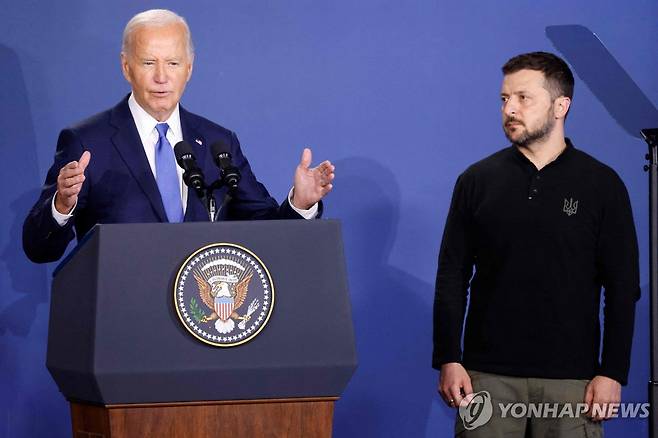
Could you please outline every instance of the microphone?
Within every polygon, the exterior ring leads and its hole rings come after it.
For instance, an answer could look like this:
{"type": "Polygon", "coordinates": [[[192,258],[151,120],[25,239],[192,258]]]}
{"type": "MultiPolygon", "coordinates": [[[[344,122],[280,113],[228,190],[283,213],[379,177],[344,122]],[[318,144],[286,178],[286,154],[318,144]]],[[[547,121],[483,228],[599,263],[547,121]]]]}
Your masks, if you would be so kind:
{"type": "Polygon", "coordinates": [[[228,187],[229,191],[236,190],[241,177],[239,170],[232,165],[230,149],[224,140],[215,141],[211,146],[211,151],[213,155],[213,159],[220,170],[220,178],[223,184],[228,187]]]}
{"type": "Polygon", "coordinates": [[[203,173],[197,164],[191,145],[185,141],[180,141],[174,146],[174,151],[177,163],[184,171],[183,180],[187,186],[194,189],[199,197],[203,198],[205,195],[205,187],[206,187],[203,173]]]}

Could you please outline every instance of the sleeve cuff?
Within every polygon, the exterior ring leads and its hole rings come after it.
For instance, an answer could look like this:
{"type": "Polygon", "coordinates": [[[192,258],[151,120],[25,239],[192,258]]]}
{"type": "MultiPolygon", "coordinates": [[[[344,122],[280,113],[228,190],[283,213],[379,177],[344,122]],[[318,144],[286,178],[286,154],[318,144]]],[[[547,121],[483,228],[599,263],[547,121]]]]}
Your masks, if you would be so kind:
{"type": "Polygon", "coordinates": [[[626,386],[628,383],[628,371],[624,372],[620,370],[617,370],[601,367],[596,374],[597,375],[604,376],[612,379],[616,381],[623,386],[626,386]]]}
{"type": "Polygon", "coordinates": [[[304,210],[305,209],[300,209],[294,206],[292,202],[292,196],[294,187],[290,189],[288,196],[288,201],[292,209],[300,215],[305,219],[313,219],[317,217],[318,209],[318,203],[316,203],[308,209],[304,210]]]}
{"type": "Polygon", "coordinates": [[[59,213],[55,207],[55,200],[57,192],[53,196],[51,202],[51,207],[52,215],[55,220],[59,226],[63,226],[67,224],[69,220],[73,217],[73,213],[77,205],[77,201],[76,203],[69,213],[70,214],[65,214],[59,213]]]}

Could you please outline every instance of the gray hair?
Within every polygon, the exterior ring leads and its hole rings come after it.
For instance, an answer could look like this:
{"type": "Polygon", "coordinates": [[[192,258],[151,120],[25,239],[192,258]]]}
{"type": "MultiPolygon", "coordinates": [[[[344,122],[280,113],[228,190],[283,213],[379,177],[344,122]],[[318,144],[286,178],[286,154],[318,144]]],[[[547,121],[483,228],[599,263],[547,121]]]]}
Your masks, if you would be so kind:
{"type": "Polygon", "coordinates": [[[139,27],[146,26],[165,26],[173,24],[182,24],[185,30],[187,53],[191,60],[194,55],[194,48],[189,27],[185,19],[172,11],[164,9],[152,9],[137,14],[128,22],[124,30],[122,40],[122,47],[121,52],[127,55],[132,42],[132,36],[139,27]]]}

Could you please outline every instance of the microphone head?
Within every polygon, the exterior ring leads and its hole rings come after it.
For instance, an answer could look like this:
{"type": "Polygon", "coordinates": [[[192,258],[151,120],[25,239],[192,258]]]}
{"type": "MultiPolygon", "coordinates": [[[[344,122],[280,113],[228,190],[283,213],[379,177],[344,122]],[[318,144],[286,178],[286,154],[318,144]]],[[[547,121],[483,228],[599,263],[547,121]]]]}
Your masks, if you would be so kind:
{"type": "Polygon", "coordinates": [[[213,159],[216,164],[220,169],[224,169],[229,166],[231,166],[231,162],[230,145],[226,142],[227,141],[223,139],[213,142],[210,147],[213,159]]]}
{"type": "Polygon", "coordinates": [[[219,140],[211,144],[211,150],[214,160],[220,171],[220,177],[224,185],[228,187],[231,190],[235,190],[237,187],[241,177],[238,169],[232,165],[232,158],[230,152],[230,145],[224,140],[219,140]]]}
{"type": "Polygon", "coordinates": [[[177,161],[180,165],[181,160],[191,159],[194,160],[196,159],[191,145],[185,141],[179,141],[174,147],[174,153],[177,161]]]}

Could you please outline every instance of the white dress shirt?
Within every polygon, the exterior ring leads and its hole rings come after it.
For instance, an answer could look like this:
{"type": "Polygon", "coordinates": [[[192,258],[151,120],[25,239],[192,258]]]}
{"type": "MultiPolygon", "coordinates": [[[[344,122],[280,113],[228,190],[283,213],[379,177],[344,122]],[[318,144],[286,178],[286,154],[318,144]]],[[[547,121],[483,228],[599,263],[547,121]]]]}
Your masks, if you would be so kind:
{"type": "MultiPolygon", "coordinates": [[[[169,127],[166,134],[166,137],[172,148],[179,142],[183,140],[182,131],[180,120],[179,105],[177,104],[174,110],[168,119],[163,122],[159,122],[144,110],[136,101],[132,93],[128,100],[128,104],[152,172],[157,181],[156,164],[156,147],[159,140],[159,134],[155,126],[160,123],[166,123],[169,127]]],[[[188,191],[186,186],[183,181],[183,170],[180,166],[176,166],[181,200],[184,214],[186,209],[188,191]]]]}
{"type": "MultiPolygon", "coordinates": [[[[156,177],[155,148],[159,139],[159,135],[155,125],[166,122],[169,126],[166,137],[172,148],[179,142],[183,140],[180,119],[179,105],[177,104],[174,110],[168,119],[164,122],[159,122],[144,110],[137,102],[131,92],[128,102],[129,108],[139,134],[142,145],[154,177],[156,177]]],[[[290,189],[288,196],[288,200],[292,208],[299,214],[306,219],[312,219],[317,216],[318,208],[317,203],[307,210],[297,208],[290,202],[294,187],[290,189]]],[[[188,189],[183,180],[183,170],[180,166],[176,166],[183,211],[185,214],[188,194],[188,189]]],[[[63,214],[57,211],[55,207],[55,196],[53,196],[51,207],[53,217],[60,226],[64,226],[73,215],[76,206],[67,214],[63,214]]]]}

